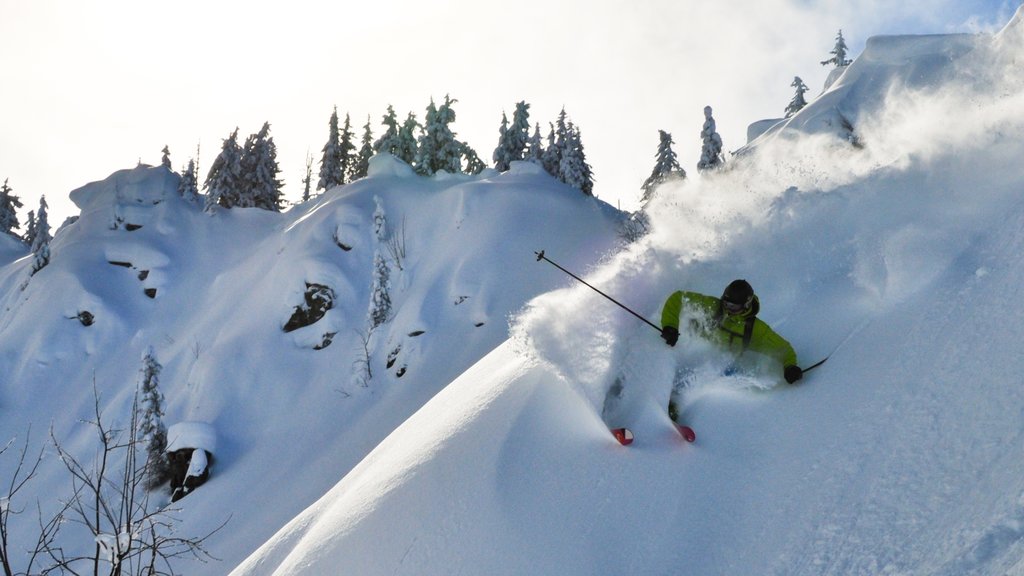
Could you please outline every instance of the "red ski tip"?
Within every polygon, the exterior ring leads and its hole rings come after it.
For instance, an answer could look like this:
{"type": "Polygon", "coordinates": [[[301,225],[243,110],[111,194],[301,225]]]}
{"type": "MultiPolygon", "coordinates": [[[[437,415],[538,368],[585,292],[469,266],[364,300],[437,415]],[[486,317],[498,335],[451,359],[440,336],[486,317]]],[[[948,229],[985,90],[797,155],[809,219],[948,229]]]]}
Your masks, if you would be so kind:
{"type": "Polygon", "coordinates": [[[633,441],[634,437],[632,432],[627,428],[617,428],[610,430],[612,434],[619,443],[625,446],[630,445],[633,441]]]}
{"type": "Polygon", "coordinates": [[[696,437],[694,430],[688,426],[676,424],[677,428],[679,432],[686,441],[691,443],[695,441],[696,437]]]}

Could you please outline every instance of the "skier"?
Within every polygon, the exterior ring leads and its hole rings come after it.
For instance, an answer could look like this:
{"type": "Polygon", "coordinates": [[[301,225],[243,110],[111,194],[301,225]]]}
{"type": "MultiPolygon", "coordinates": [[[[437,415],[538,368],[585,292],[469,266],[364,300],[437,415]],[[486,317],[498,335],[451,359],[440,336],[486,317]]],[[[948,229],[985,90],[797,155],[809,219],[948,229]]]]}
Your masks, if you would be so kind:
{"type": "Polygon", "coordinates": [[[797,364],[797,356],[792,346],[756,316],[759,310],[759,301],[750,284],[739,278],[728,285],[720,298],[689,292],[677,291],[670,296],[663,307],[662,318],[662,338],[671,346],[675,346],[679,337],[680,319],[682,311],[688,312],[690,330],[695,335],[718,344],[731,351],[738,357],[749,349],[777,360],[783,368],[783,377],[791,385],[802,378],[804,372],[797,364]]]}

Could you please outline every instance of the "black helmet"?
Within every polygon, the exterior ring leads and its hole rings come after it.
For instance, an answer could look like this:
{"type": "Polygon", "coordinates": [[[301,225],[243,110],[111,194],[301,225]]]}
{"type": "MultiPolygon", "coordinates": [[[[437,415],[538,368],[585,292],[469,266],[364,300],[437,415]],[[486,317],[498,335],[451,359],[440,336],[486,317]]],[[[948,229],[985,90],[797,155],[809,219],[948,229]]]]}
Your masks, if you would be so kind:
{"type": "Polygon", "coordinates": [[[731,311],[739,311],[751,309],[754,299],[754,292],[750,284],[746,280],[738,279],[730,283],[723,292],[721,299],[724,306],[731,311]]]}

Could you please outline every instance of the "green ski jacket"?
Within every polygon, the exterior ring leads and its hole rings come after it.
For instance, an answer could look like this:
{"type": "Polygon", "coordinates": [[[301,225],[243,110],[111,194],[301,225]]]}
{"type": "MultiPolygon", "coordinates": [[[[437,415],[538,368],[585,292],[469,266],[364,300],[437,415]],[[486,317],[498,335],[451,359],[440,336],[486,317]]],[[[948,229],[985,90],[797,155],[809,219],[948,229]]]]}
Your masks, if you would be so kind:
{"type": "Polygon", "coordinates": [[[797,357],[795,351],[788,341],[777,334],[764,322],[756,317],[759,305],[756,295],[751,310],[739,315],[726,314],[719,298],[692,292],[677,291],[670,296],[665,303],[662,313],[662,326],[671,326],[682,332],[680,325],[680,316],[685,310],[692,332],[709,341],[715,343],[739,356],[747,349],[775,359],[784,367],[797,365],[797,357]],[[754,317],[748,343],[744,344],[744,339],[748,317],[754,317]]]}

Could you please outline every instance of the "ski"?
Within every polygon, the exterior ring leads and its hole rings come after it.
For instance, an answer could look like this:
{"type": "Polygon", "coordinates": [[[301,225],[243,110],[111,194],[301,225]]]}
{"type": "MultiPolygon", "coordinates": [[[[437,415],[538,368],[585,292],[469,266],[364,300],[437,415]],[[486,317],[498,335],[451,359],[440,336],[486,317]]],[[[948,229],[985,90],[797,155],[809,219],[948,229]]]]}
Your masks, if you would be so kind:
{"type": "Polygon", "coordinates": [[[690,427],[682,424],[674,423],[674,425],[684,440],[690,443],[695,443],[696,437],[694,430],[690,427]]]}
{"type": "Polygon", "coordinates": [[[632,444],[634,437],[632,431],[627,428],[615,428],[610,430],[615,439],[624,446],[632,444]]]}

